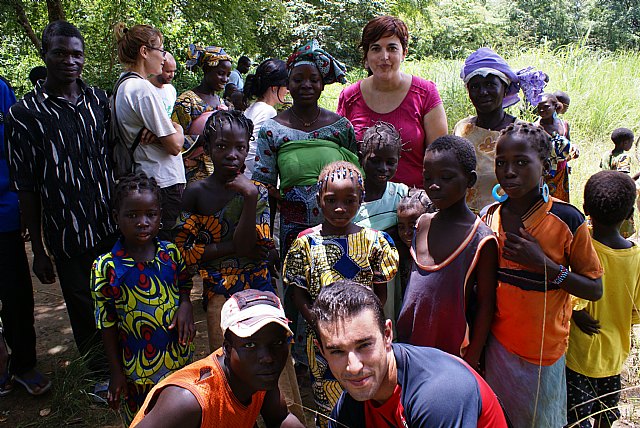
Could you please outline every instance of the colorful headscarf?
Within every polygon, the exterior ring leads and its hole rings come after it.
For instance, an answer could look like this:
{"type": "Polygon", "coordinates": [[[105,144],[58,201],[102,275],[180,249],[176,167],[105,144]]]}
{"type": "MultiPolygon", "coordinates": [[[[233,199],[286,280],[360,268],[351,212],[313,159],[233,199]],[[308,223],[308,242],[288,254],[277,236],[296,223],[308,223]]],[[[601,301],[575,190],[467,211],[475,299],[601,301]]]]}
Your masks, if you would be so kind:
{"type": "Polygon", "coordinates": [[[461,71],[460,76],[466,85],[474,76],[479,75],[485,77],[490,74],[495,75],[507,84],[508,88],[505,96],[503,100],[503,108],[516,104],[520,99],[517,94],[522,89],[528,102],[535,106],[540,102],[540,97],[546,84],[547,75],[540,71],[536,71],[531,67],[515,72],[502,57],[489,48],[484,47],[477,50],[467,57],[461,71]]]}
{"type": "Polygon", "coordinates": [[[320,47],[316,40],[313,40],[301,47],[288,58],[287,63],[287,67],[289,71],[296,66],[307,64],[316,66],[321,74],[323,81],[325,85],[337,82],[346,83],[346,70],[345,66],[320,47]]]}
{"type": "Polygon", "coordinates": [[[208,46],[204,48],[194,44],[190,44],[188,50],[187,55],[186,68],[191,71],[195,68],[202,68],[203,66],[216,67],[220,61],[233,61],[231,57],[225,52],[223,48],[215,46],[208,46]]]}

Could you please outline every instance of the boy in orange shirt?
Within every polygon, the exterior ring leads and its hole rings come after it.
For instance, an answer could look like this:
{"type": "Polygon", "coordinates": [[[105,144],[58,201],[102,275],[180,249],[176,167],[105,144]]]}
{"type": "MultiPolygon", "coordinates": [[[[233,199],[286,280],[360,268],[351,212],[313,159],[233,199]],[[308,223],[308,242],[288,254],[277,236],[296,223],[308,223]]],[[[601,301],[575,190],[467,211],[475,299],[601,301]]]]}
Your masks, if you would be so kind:
{"type": "Polygon", "coordinates": [[[267,426],[303,428],[303,424],[293,415],[288,413],[285,401],[278,388],[278,380],[289,355],[289,339],[292,334],[279,299],[272,292],[248,289],[236,293],[227,300],[222,308],[221,325],[224,337],[224,346],[207,357],[172,374],[156,386],[150,393],[131,426],[141,428],[162,426],[168,428],[218,427],[223,428],[253,428],[260,413],[267,426]]]}

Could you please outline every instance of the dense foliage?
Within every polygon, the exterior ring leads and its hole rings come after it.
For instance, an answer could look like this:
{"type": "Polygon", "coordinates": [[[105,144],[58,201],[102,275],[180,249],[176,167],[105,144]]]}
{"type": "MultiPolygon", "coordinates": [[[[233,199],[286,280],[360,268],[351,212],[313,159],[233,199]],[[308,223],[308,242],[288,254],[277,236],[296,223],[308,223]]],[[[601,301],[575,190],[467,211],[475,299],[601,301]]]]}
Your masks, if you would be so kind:
{"type": "MultiPolygon", "coordinates": [[[[185,46],[191,42],[223,46],[234,57],[246,54],[257,60],[271,56],[284,58],[297,46],[313,37],[352,68],[359,68],[360,54],[357,47],[362,27],[371,17],[384,13],[392,13],[405,19],[411,30],[410,60],[431,57],[460,59],[481,45],[493,46],[503,52],[517,52],[524,46],[544,44],[552,48],[577,42],[584,46],[592,46],[611,51],[640,47],[640,3],[636,0],[310,0],[212,0],[206,1],[178,0],[0,0],[0,21],[4,22],[0,40],[0,73],[15,84],[18,95],[30,88],[26,77],[30,68],[41,63],[37,47],[42,29],[52,19],[63,17],[77,25],[85,35],[87,48],[87,64],[84,76],[92,83],[109,89],[119,70],[111,27],[120,20],[128,24],[148,23],[161,29],[166,36],[165,47],[183,60],[185,46]]],[[[185,71],[179,80],[186,88],[198,79],[185,71]]]]}

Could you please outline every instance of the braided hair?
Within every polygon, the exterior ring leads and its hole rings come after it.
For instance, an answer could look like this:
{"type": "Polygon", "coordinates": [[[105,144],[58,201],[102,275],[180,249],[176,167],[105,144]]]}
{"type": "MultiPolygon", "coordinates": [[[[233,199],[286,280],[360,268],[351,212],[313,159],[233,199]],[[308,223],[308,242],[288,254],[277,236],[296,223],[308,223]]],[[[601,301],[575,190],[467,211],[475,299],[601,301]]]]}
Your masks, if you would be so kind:
{"type": "Polygon", "coordinates": [[[325,166],[318,177],[318,192],[320,196],[326,191],[329,181],[333,182],[336,179],[345,179],[349,178],[360,192],[362,201],[364,198],[365,192],[362,174],[359,168],[355,165],[346,161],[335,161],[325,166]]]}
{"type": "Polygon", "coordinates": [[[160,188],[154,178],[148,176],[142,172],[140,173],[132,173],[119,179],[115,189],[112,203],[113,209],[117,212],[119,211],[125,198],[131,193],[136,192],[141,193],[144,191],[148,191],[154,194],[160,206],[161,202],[161,197],[160,188]]]}
{"type": "Polygon", "coordinates": [[[226,123],[230,129],[235,125],[245,130],[247,145],[252,136],[254,126],[252,121],[244,115],[242,111],[234,110],[217,110],[211,114],[206,123],[203,133],[208,151],[211,151],[211,144],[223,138],[223,128],[226,123]]]}
{"type": "Polygon", "coordinates": [[[380,120],[366,130],[363,136],[363,140],[360,144],[360,151],[363,157],[366,157],[376,151],[387,147],[396,149],[399,156],[402,149],[403,144],[399,133],[393,125],[389,123],[381,121],[380,120]]]}
{"type": "Polygon", "coordinates": [[[541,161],[546,161],[550,158],[551,152],[551,141],[548,133],[540,126],[525,122],[517,122],[509,125],[501,131],[498,140],[505,138],[512,135],[518,135],[527,140],[530,146],[536,150],[541,161]]]}
{"type": "Polygon", "coordinates": [[[397,212],[400,213],[412,210],[417,211],[420,215],[426,213],[432,213],[436,211],[436,209],[432,202],[428,197],[425,190],[414,188],[409,189],[408,195],[399,200],[397,207],[397,212]]]}

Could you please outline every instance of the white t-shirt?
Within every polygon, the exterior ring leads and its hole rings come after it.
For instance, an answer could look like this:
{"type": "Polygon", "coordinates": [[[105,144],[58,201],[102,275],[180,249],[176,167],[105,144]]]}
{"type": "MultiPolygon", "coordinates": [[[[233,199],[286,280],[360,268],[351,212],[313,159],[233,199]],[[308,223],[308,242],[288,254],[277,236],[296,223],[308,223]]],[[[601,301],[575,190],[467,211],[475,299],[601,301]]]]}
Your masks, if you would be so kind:
{"type": "MultiPolygon", "coordinates": [[[[162,137],[174,134],[176,131],[156,90],[152,83],[145,79],[139,78],[131,78],[122,83],[118,89],[115,103],[120,133],[124,140],[131,145],[142,128],[146,128],[158,137],[162,137]]],[[[136,169],[156,179],[159,187],[164,188],[177,184],[186,183],[185,173],[181,153],[176,156],[168,154],[162,146],[157,144],[139,145],[134,154],[136,169]]]]}
{"type": "Polygon", "coordinates": [[[237,70],[238,69],[235,69],[231,71],[229,78],[228,84],[234,84],[239,91],[242,91],[244,86],[244,81],[241,75],[237,70]]]}
{"type": "Polygon", "coordinates": [[[265,121],[276,116],[277,112],[275,108],[266,103],[261,101],[257,101],[250,106],[244,111],[244,115],[252,121],[254,126],[252,138],[249,143],[249,147],[248,154],[245,161],[245,166],[246,166],[244,174],[251,179],[253,173],[257,148],[257,140],[260,129],[265,121]]]}
{"type": "Polygon", "coordinates": [[[171,117],[175,103],[177,98],[177,94],[176,90],[174,86],[170,84],[165,84],[160,88],[156,87],[158,86],[152,85],[160,97],[166,109],[168,116],[171,117]]]}

